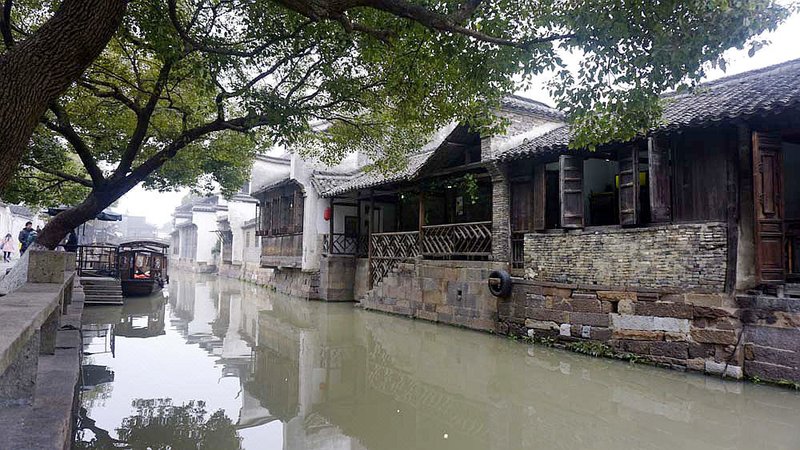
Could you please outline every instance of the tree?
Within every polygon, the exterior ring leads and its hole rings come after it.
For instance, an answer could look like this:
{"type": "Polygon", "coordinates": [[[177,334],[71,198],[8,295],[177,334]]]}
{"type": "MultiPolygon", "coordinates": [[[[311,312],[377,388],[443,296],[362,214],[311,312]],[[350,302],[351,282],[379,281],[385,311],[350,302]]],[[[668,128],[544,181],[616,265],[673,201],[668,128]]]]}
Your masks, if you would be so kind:
{"type": "MultiPolygon", "coordinates": [[[[463,121],[488,134],[503,126],[492,122],[490,112],[504,95],[530,82],[530,77],[549,69],[559,70],[551,90],[575,123],[577,146],[589,146],[611,139],[627,139],[655,124],[661,111],[657,96],[664,90],[703,77],[703,63],[718,61],[725,49],[758,44],[752,37],[777,25],[789,12],[771,0],[622,1],[427,0],[142,0],[129,4],[121,25],[104,51],[57,101],[49,101],[33,143],[63,147],[62,158],[50,158],[51,151],[34,150],[24,162],[23,174],[59,179],[90,191],[82,202],[55,217],[38,237],[37,243],[52,249],[68,231],[93,216],[140,182],[153,189],[168,189],[203,182],[218,182],[228,194],[241,185],[254,154],[267,143],[285,144],[334,162],[353,146],[371,151],[379,171],[402,166],[406,154],[438,127],[453,120],[463,121]],[[582,52],[581,68],[575,75],[563,68],[559,51],[582,52]],[[324,133],[315,133],[310,123],[320,119],[332,124],[324,133]],[[80,170],[58,161],[80,161],[80,170]]],[[[38,28],[41,11],[28,6],[3,20],[12,38],[31,36],[6,51],[11,54],[46,31],[50,21],[38,28]]],[[[98,16],[88,13],[75,22],[99,20],[98,16]]]]}

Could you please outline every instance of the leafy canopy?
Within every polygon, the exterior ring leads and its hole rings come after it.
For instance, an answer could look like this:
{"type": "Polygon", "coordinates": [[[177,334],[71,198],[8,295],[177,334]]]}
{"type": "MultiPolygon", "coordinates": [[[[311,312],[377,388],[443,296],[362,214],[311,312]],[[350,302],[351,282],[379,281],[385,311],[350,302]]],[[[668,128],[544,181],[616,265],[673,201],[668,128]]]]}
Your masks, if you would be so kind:
{"type": "MultiPolygon", "coordinates": [[[[487,134],[503,128],[490,114],[504,95],[529,87],[533,76],[551,70],[557,73],[550,86],[559,107],[568,113],[576,131],[573,146],[588,147],[613,139],[626,140],[657,124],[661,110],[657,95],[684,82],[700,80],[706,63],[719,61],[726,48],[764,45],[753,36],[776,27],[790,13],[788,8],[769,0],[380,0],[142,0],[131,2],[122,26],[99,59],[43,118],[22,173],[9,191],[28,200],[52,201],[53,192],[42,194],[41,183],[64,180],[73,187],[57,191],[72,203],[88,190],[117,198],[142,180],[150,188],[165,190],[202,183],[201,190],[220,184],[224,194],[232,194],[246,179],[254,155],[273,144],[280,144],[334,163],[355,147],[370,153],[381,171],[402,167],[407,155],[439,127],[454,120],[467,123],[487,134]],[[577,72],[568,71],[560,56],[566,51],[582,55],[577,72]],[[331,124],[324,132],[314,132],[314,123],[322,120],[331,124]]],[[[56,4],[19,0],[12,11],[13,30],[21,36],[35,30],[56,4]]]]}

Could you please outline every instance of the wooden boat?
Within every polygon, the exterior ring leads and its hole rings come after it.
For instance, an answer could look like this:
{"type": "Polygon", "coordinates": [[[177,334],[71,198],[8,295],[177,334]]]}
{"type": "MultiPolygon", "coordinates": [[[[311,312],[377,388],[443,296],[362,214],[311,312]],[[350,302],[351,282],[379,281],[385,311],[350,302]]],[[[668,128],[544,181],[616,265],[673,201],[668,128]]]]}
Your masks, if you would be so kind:
{"type": "Polygon", "coordinates": [[[169,279],[167,270],[168,260],[167,250],[170,246],[165,243],[153,240],[137,240],[123,243],[119,245],[119,270],[123,296],[128,297],[149,295],[162,289],[169,279]]]}

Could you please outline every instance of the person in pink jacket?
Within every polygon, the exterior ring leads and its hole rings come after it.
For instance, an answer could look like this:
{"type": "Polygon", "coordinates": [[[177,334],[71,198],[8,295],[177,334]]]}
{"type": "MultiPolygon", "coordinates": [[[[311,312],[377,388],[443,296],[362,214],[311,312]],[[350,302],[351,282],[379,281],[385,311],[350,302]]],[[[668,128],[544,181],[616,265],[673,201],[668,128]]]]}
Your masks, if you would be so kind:
{"type": "Polygon", "coordinates": [[[15,246],[12,240],[12,236],[9,232],[0,244],[3,254],[3,262],[10,262],[12,253],[15,251],[15,246]]]}

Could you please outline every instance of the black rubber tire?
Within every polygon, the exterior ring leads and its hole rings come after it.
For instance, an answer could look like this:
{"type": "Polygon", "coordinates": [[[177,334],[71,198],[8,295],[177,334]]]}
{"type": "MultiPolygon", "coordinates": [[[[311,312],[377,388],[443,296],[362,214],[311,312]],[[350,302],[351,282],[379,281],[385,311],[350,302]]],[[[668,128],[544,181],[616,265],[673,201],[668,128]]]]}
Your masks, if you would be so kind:
{"type": "Polygon", "coordinates": [[[500,278],[500,285],[494,285],[489,282],[489,289],[491,294],[497,297],[507,297],[511,294],[512,288],[512,282],[511,277],[509,273],[503,270],[496,270],[490,273],[489,278],[500,278]]]}

